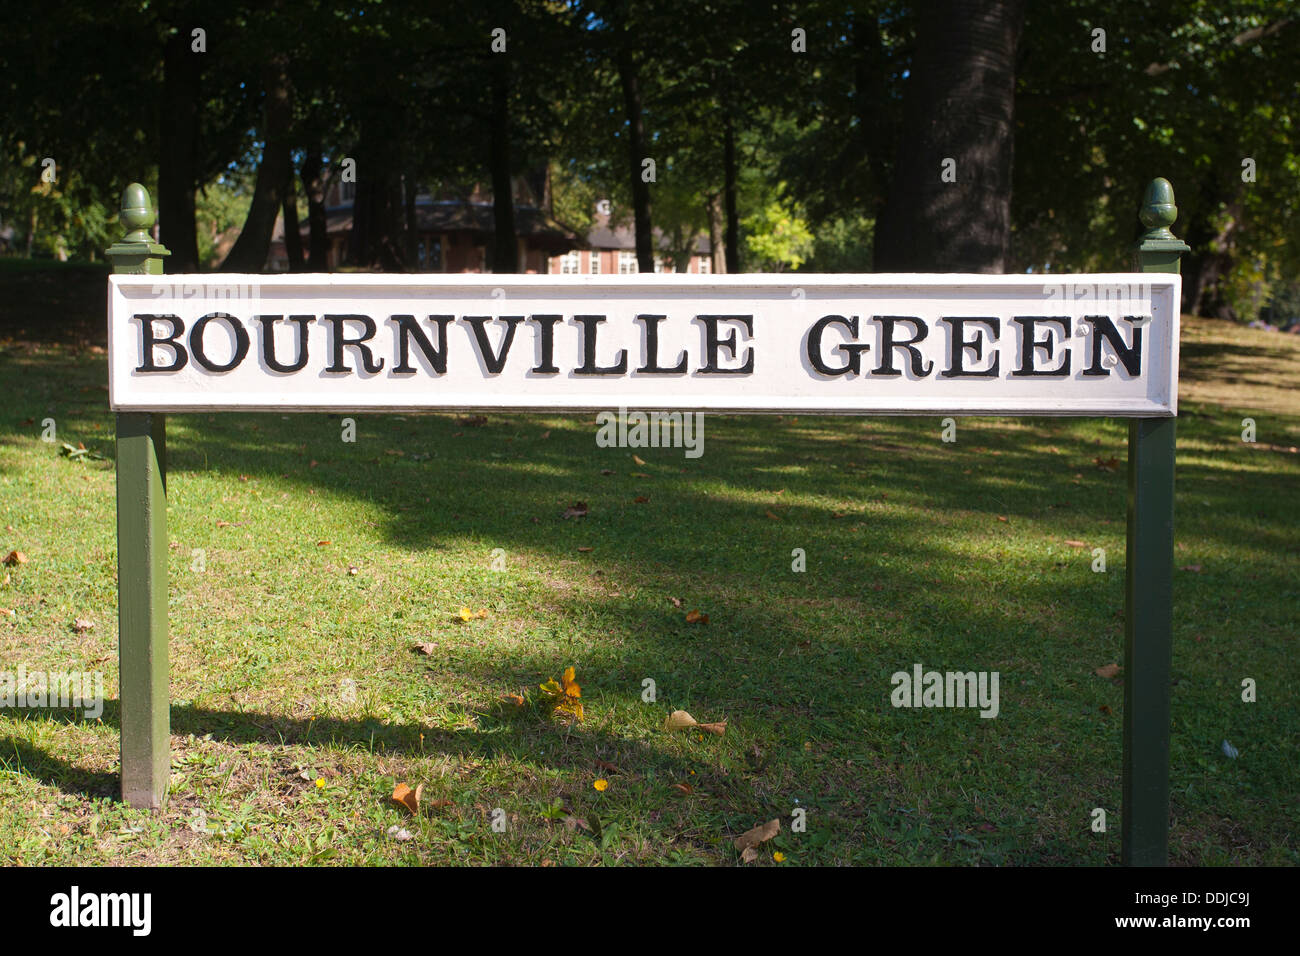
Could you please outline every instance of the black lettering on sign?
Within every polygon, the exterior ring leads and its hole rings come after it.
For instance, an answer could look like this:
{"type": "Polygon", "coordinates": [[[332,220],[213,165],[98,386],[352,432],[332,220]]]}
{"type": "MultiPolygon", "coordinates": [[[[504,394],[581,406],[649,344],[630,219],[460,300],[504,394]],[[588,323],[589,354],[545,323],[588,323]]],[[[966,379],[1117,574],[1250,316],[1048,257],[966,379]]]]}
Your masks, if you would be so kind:
{"type": "Polygon", "coordinates": [[[929,330],[919,317],[886,315],[872,317],[881,325],[881,338],[879,351],[880,363],[872,374],[890,376],[897,376],[903,373],[893,365],[895,349],[904,348],[909,353],[912,374],[917,377],[924,377],[929,375],[933,369],[933,361],[927,368],[922,354],[916,345],[927,338],[929,330]],[[912,338],[900,341],[895,338],[897,324],[905,321],[913,326],[914,334],[912,338]]]}
{"type": "Polygon", "coordinates": [[[1000,319],[991,317],[943,317],[939,320],[950,325],[950,344],[948,368],[940,373],[940,377],[948,378],[965,377],[999,377],[1000,357],[994,344],[992,361],[988,369],[968,370],[964,364],[966,352],[970,350],[975,360],[981,360],[983,356],[984,336],[979,328],[972,329],[973,338],[966,338],[966,324],[977,323],[987,326],[991,333],[990,345],[996,343],[1000,330],[1000,319]]]}
{"type": "Polygon", "coordinates": [[[606,315],[575,315],[573,320],[583,326],[583,365],[574,371],[574,375],[619,375],[627,373],[627,350],[620,350],[614,365],[603,367],[596,366],[597,327],[606,321],[606,315]]]}
{"type": "Polygon", "coordinates": [[[556,314],[535,314],[529,317],[529,321],[537,323],[540,346],[540,355],[538,364],[532,371],[537,374],[558,374],[559,370],[554,364],[554,326],[562,320],[562,315],[556,314]]]}
{"type": "Polygon", "coordinates": [[[142,350],[141,355],[142,363],[135,371],[140,372],[170,372],[179,371],[187,364],[188,354],[185,348],[178,340],[184,332],[185,327],[183,322],[178,316],[170,314],[136,314],[132,317],[141,321],[142,350]],[[158,344],[172,349],[174,360],[172,364],[167,366],[158,366],[154,360],[154,348],[158,344]],[[165,321],[170,323],[172,331],[168,338],[157,338],[154,329],[154,322],[165,321]]]}
{"type": "Polygon", "coordinates": [[[189,345],[196,364],[211,372],[225,373],[232,370],[240,364],[248,352],[250,344],[249,336],[238,319],[228,313],[215,312],[204,315],[196,321],[189,334],[189,345]],[[215,320],[225,321],[233,331],[235,338],[235,347],[231,358],[226,365],[218,365],[209,359],[203,343],[204,335],[209,323],[215,320]]]}
{"type": "Polygon", "coordinates": [[[364,344],[375,336],[377,329],[375,321],[369,315],[355,314],[327,314],[322,317],[323,321],[333,324],[332,341],[333,362],[325,371],[333,373],[347,373],[353,370],[344,364],[344,346],[350,346],[356,348],[360,356],[364,370],[369,373],[378,373],[383,367],[383,360],[375,360],[369,346],[364,344]],[[345,324],[348,320],[361,323],[365,331],[360,337],[353,339],[345,338],[345,324]]]}
{"type": "Polygon", "coordinates": [[[735,322],[744,327],[747,337],[752,340],[753,336],[753,315],[696,315],[696,320],[704,323],[705,333],[705,365],[699,370],[701,374],[751,374],[754,368],[754,352],[752,348],[747,349],[740,368],[723,368],[719,366],[719,348],[726,349],[733,359],[740,359],[737,340],[738,329],[732,328],[727,339],[719,339],[718,328],[720,322],[735,322]]]}
{"type": "Polygon", "coordinates": [[[810,329],[806,341],[806,352],[809,362],[818,373],[829,376],[860,374],[861,353],[870,349],[868,344],[842,344],[835,347],[848,356],[842,366],[829,366],[822,355],[822,337],[826,329],[832,325],[843,326],[854,339],[859,334],[859,316],[849,318],[839,315],[827,315],[818,320],[810,329]]]}
{"type": "Polygon", "coordinates": [[[646,361],[645,365],[636,371],[640,374],[684,374],[687,367],[687,355],[685,349],[680,353],[677,365],[671,368],[660,367],[658,363],[658,340],[659,324],[666,319],[666,315],[648,315],[642,314],[635,317],[636,321],[642,322],[645,327],[646,361]]]}
{"type": "Polygon", "coordinates": [[[1063,350],[1060,363],[1053,368],[1036,368],[1036,352],[1042,351],[1045,362],[1054,359],[1055,341],[1050,331],[1045,329],[1042,338],[1037,337],[1037,323],[1056,323],[1062,328],[1062,342],[1070,337],[1070,317],[1054,316],[1016,316],[1011,319],[1021,327],[1021,366],[1010,373],[1014,377],[1069,377],[1071,370],[1071,354],[1068,348],[1063,350]]]}
{"type": "Polygon", "coordinates": [[[429,315],[428,320],[436,325],[438,342],[436,348],[417,323],[413,315],[403,314],[390,316],[389,321],[396,323],[398,340],[398,364],[392,368],[392,374],[413,374],[416,370],[410,363],[410,345],[412,337],[428,363],[436,374],[445,374],[447,359],[446,331],[448,323],[454,320],[454,315],[429,315]]]}
{"type": "Polygon", "coordinates": [[[276,372],[287,374],[302,370],[308,362],[308,340],[307,325],[316,318],[312,315],[290,315],[289,321],[298,324],[298,348],[297,357],[292,365],[281,364],[275,355],[274,332],[274,324],[284,319],[283,315],[258,315],[253,318],[261,324],[262,355],[267,367],[276,372]]]}
{"type": "MultiPolygon", "coordinates": [[[[1091,344],[1091,363],[1081,374],[1088,376],[1108,376],[1111,370],[1102,366],[1102,349],[1103,341],[1108,342],[1112,350],[1129,374],[1136,377],[1141,374],[1141,359],[1142,329],[1138,326],[1132,327],[1132,345],[1127,345],[1116,327],[1109,317],[1101,315],[1083,316],[1092,327],[1091,344]]],[[[1126,316],[1125,320],[1132,323],[1136,317],[1126,316]]]]}
{"type": "Polygon", "coordinates": [[[488,339],[485,327],[486,322],[490,320],[491,316],[462,316],[463,321],[470,325],[478,351],[489,374],[499,374],[504,367],[518,324],[523,321],[524,316],[500,316],[498,320],[506,323],[499,352],[494,354],[488,339]]]}

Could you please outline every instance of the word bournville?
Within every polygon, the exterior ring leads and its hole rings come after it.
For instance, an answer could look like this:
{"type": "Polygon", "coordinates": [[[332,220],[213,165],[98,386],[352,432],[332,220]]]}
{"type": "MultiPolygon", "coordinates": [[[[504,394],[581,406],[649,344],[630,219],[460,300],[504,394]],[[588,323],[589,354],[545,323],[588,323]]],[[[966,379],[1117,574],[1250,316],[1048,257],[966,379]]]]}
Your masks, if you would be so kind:
{"type": "Polygon", "coordinates": [[[263,409],[268,410],[473,408],[586,410],[635,405],[650,408],[764,412],[930,414],[935,413],[1160,416],[1176,413],[1179,278],[1117,274],[1055,277],[942,275],[798,276],[278,276],[162,277],[114,275],[110,281],[110,401],[115,410],[263,409]]]}

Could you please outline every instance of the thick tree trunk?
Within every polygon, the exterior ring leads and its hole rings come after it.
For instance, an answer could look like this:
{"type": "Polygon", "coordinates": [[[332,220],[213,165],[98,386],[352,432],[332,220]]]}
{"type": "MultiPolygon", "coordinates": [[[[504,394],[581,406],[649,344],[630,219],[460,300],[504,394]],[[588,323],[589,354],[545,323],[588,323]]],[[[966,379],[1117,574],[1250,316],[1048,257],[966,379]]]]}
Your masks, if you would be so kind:
{"type": "Polygon", "coordinates": [[[299,175],[305,191],[308,205],[309,244],[307,268],[313,272],[329,272],[327,220],[325,208],[326,181],[322,151],[317,142],[307,149],[299,175]]]}
{"type": "Polygon", "coordinates": [[[297,273],[305,271],[305,266],[297,210],[296,193],[293,184],[294,178],[291,171],[282,204],[282,211],[285,247],[290,271],[297,273]]]}
{"type": "Polygon", "coordinates": [[[724,221],[722,202],[720,194],[714,193],[707,198],[706,207],[711,253],[710,270],[716,274],[725,274],[727,270],[726,266],[724,232],[724,221]]]}
{"type": "Polygon", "coordinates": [[[199,83],[201,54],[191,52],[189,30],[178,28],[165,44],[163,58],[163,86],[159,110],[159,215],[160,237],[171,253],[163,262],[168,273],[194,273],[199,271],[195,206],[197,175],[196,143],[198,132],[199,83]]]}
{"type": "Polygon", "coordinates": [[[916,50],[904,98],[904,117],[891,188],[876,228],[874,247],[875,268],[879,271],[919,271],[1000,273],[1005,270],[1009,248],[1016,54],[1023,20],[1023,0],[931,0],[918,4],[919,24],[916,50]]]}
{"type": "Polygon", "coordinates": [[[417,183],[413,173],[409,172],[403,178],[404,222],[404,253],[406,272],[420,272],[418,249],[418,228],[416,202],[417,183]]]}
{"type": "Polygon", "coordinates": [[[280,211],[291,173],[291,166],[288,135],[292,117],[292,101],[287,69],[288,56],[280,53],[267,61],[264,70],[265,107],[263,129],[263,155],[259,166],[251,205],[241,232],[221,268],[225,272],[260,273],[265,268],[275,221],[280,211]]]}
{"type": "Polygon", "coordinates": [[[514,204],[510,147],[511,127],[509,107],[510,85],[509,62],[505,56],[497,56],[494,61],[492,84],[492,110],[490,155],[493,195],[493,212],[494,226],[492,271],[496,273],[515,273],[519,271],[517,234],[514,204]]]}
{"type": "Polygon", "coordinates": [[[625,44],[618,53],[618,67],[628,125],[628,154],[633,204],[635,244],[639,272],[650,273],[654,272],[654,252],[649,184],[643,178],[642,161],[647,158],[642,99],[635,63],[630,49],[625,44]]]}
{"type": "Polygon", "coordinates": [[[739,226],[737,202],[737,181],[738,175],[735,145],[734,126],[729,110],[725,118],[724,133],[724,171],[725,251],[726,273],[737,273],[741,272],[739,250],[739,226]]]}

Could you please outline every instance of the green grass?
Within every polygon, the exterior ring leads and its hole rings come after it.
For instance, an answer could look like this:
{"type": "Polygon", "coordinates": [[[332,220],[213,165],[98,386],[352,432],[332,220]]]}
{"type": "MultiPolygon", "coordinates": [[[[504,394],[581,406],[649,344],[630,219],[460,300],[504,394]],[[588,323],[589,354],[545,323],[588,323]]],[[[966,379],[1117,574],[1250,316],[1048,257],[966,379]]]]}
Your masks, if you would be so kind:
{"type": "MultiPolygon", "coordinates": [[[[938,419],[708,417],[702,459],[669,450],[597,449],[591,416],[490,416],[486,426],[461,425],[454,416],[357,416],[357,443],[343,444],[337,415],[187,415],[168,420],[173,783],[161,813],[127,810],[113,801],[118,753],[113,462],[60,457],[61,441],[113,456],[104,357],[88,344],[35,344],[10,337],[0,348],[0,554],[20,549],[30,561],[1,571],[0,670],[103,670],[107,701],[100,721],[53,710],[0,711],[0,863],[732,864],[734,836],[776,816],[783,827],[760,861],[811,864],[1105,864],[1119,861],[1122,686],[1093,672],[1122,658],[1126,427],[1121,421],[960,419],[956,444],[941,443],[938,419]],[[1002,712],[892,708],[890,675],[918,661],[928,669],[999,671],[1002,712]],[[536,703],[537,684],[576,666],[587,719],[570,727],[536,703]],[[424,801],[451,800],[417,820],[387,800],[396,783],[425,784],[424,801]],[[664,731],[672,709],[728,724],[725,736],[664,731]],[[1107,832],[1090,831],[1093,807],[1107,809],[1107,832]],[[43,418],[57,420],[58,443],[41,441],[43,418]],[[794,808],[807,809],[807,832],[790,832],[794,808]],[[468,624],[455,617],[462,605],[490,612],[468,624]],[[806,549],[807,572],[791,572],[793,548],[806,549]],[[1091,571],[1095,547],[1106,548],[1107,573],[1091,571]],[[561,517],[574,501],[588,502],[587,518],[561,517]],[[506,833],[492,831],[494,809],[505,811],[506,833]],[[642,701],[645,679],[656,682],[657,701],[642,701]],[[495,548],[504,549],[506,571],[491,570],[495,548]],[[692,608],[709,614],[708,624],[685,623],[692,608]],[[386,835],[395,824],[412,832],[408,842],[386,835]]],[[[1178,470],[1177,565],[1174,618],[1171,858],[1181,864],[1297,864],[1297,607],[1300,445],[1300,339],[1188,319],[1178,470]],[[1211,366],[1216,353],[1247,363],[1248,375],[1211,366]],[[1259,703],[1240,701],[1244,677],[1259,682],[1259,703]],[[1258,443],[1239,440],[1245,416],[1257,419],[1258,443]],[[1241,750],[1235,761],[1219,752],[1224,738],[1241,750]]]]}

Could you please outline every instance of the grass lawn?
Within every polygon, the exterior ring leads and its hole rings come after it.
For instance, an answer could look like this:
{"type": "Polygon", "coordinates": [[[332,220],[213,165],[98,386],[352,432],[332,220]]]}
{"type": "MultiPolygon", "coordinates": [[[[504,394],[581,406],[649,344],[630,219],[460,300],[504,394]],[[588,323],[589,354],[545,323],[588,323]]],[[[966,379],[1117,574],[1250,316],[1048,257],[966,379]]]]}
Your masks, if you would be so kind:
{"type": "MultiPolygon", "coordinates": [[[[343,443],[338,415],[183,415],[168,419],[173,781],[163,812],[131,811],[114,802],[118,753],[113,416],[106,409],[106,362],[92,331],[102,319],[102,278],[92,272],[85,337],[36,335],[39,308],[15,298],[0,343],[0,556],[18,549],[29,560],[0,570],[0,670],[103,671],[106,704],[99,720],[66,711],[0,709],[0,864],[733,864],[733,837],[776,817],[782,832],[762,847],[761,865],[870,864],[1102,864],[1119,862],[1122,680],[1094,673],[1122,659],[1126,425],[1118,420],[960,419],[955,444],[941,442],[939,420],[707,416],[703,458],[666,450],[598,449],[592,416],[491,415],[483,425],[448,416],[356,416],[357,442],[343,443]],[[973,709],[894,709],[890,676],[919,662],[927,669],[999,672],[1001,712],[992,720],[973,709]],[[575,666],[586,718],[575,724],[549,717],[537,685],[575,666]],[[664,729],[674,709],[726,725],[725,735],[664,729]],[[414,817],[388,799],[397,783],[423,784],[424,811],[414,817]],[[105,457],[61,456],[63,441],[105,457]],[[56,420],[57,442],[42,442],[43,419],[56,420]],[[1096,807],[1108,811],[1105,833],[1090,829],[1096,807]],[[1093,572],[1093,548],[1105,548],[1106,573],[1093,572]],[[793,549],[806,551],[806,572],[792,572],[793,549]],[[805,809],[806,831],[791,832],[794,810],[805,809]],[[586,517],[562,516],[581,500],[586,517]]],[[[1172,861],[1183,864],[1300,864],[1295,643],[1300,609],[1300,338],[1186,318],[1179,445],[1172,716],[1172,861]],[[1242,702],[1242,679],[1258,682],[1258,703],[1242,702]],[[1242,418],[1254,418],[1259,440],[1242,442],[1242,418]]]]}

